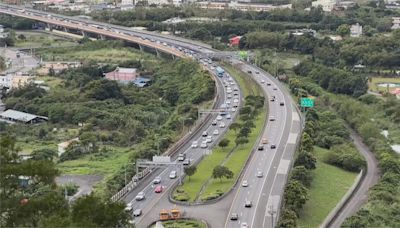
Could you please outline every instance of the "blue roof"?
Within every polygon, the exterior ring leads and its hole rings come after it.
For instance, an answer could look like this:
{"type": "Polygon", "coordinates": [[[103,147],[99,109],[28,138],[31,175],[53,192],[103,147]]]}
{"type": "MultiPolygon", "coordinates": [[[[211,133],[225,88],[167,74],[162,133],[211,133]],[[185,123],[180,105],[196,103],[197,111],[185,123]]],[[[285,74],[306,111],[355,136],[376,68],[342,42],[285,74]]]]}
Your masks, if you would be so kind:
{"type": "Polygon", "coordinates": [[[217,73],[224,73],[224,69],[222,69],[222,68],[218,66],[216,69],[217,73]]]}

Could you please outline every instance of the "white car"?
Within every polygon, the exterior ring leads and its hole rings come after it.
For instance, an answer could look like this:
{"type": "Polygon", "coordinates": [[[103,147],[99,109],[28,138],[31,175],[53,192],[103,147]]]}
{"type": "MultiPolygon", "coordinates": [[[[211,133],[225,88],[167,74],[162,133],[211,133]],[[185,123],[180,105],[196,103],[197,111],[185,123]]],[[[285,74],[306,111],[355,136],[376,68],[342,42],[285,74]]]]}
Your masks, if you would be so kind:
{"type": "Polygon", "coordinates": [[[242,183],[242,187],[248,187],[249,185],[248,181],[247,180],[243,180],[242,183]]]}
{"type": "Polygon", "coordinates": [[[231,119],[232,118],[230,114],[227,114],[226,117],[226,119],[231,119]]]}
{"type": "Polygon", "coordinates": [[[141,200],[145,199],[145,193],[143,192],[139,192],[135,198],[136,201],[141,201],[141,200]]]}
{"type": "Polygon", "coordinates": [[[207,137],[208,135],[207,131],[205,131],[202,133],[202,137],[207,137]]]}
{"type": "Polygon", "coordinates": [[[157,184],[161,183],[161,177],[157,176],[159,177],[157,177],[153,180],[153,184],[157,184]]]}
{"type": "Polygon", "coordinates": [[[216,129],[213,131],[213,135],[218,135],[219,133],[218,129],[216,129]]]}
{"type": "Polygon", "coordinates": [[[235,103],[239,103],[239,99],[236,98],[232,101],[235,103]]]}
{"type": "Polygon", "coordinates": [[[212,141],[212,136],[207,136],[206,141],[207,143],[211,143],[213,140],[212,141]]]}
{"type": "Polygon", "coordinates": [[[193,148],[197,148],[198,146],[198,142],[197,141],[193,141],[191,147],[193,148]]]}
{"type": "Polygon", "coordinates": [[[207,142],[205,141],[203,141],[200,146],[202,148],[207,148],[207,142]]]}
{"type": "Polygon", "coordinates": [[[217,121],[221,121],[223,119],[221,115],[218,115],[216,119],[217,121]]]}
{"type": "Polygon", "coordinates": [[[231,109],[232,112],[235,112],[236,110],[235,106],[234,108],[233,106],[231,109]]]}
{"type": "Polygon", "coordinates": [[[129,202],[125,208],[125,211],[129,212],[132,211],[133,207],[132,209],[132,204],[130,203],[129,202]]]}
{"type": "Polygon", "coordinates": [[[216,126],[217,124],[217,120],[213,120],[211,124],[212,126],[216,126]]]}
{"type": "Polygon", "coordinates": [[[219,126],[221,128],[225,128],[225,126],[226,126],[224,122],[221,122],[219,126]]]}
{"type": "Polygon", "coordinates": [[[263,172],[262,171],[258,171],[256,176],[259,178],[262,178],[263,176],[263,172]]]}
{"type": "Polygon", "coordinates": [[[275,121],[275,117],[274,116],[270,116],[269,119],[271,121],[275,121]]]}
{"type": "Polygon", "coordinates": [[[232,98],[232,95],[231,94],[227,94],[227,98],[232,98]]]}
{"type": "Polygon", "coordinates": [[[263,84],[265,83],[265,80],[263,80],[259,81],[263,84]]]}
{"type": "Polygon", "coordinates": [[[175,179],[177,176],[177,172],[174,170],[170,172],[169,178],[171,179],[175,179]]]}

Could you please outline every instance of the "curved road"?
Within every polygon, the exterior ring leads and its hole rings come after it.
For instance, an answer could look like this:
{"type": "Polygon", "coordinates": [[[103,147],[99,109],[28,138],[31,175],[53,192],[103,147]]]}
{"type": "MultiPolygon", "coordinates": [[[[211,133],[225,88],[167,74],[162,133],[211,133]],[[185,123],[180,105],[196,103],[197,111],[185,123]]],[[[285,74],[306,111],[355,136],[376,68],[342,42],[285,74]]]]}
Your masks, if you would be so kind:
{"type": "Polygon", "coordinates": [[[365,159],[367,163],[367,172],[361,182],[352,195],[343,207],[341,208],[328,225],[328,227],[340,227],[344,220],[354,214],[367,202],[369,189],[377,183],[380,177],[378,166],[378,162],[375,157],[375,156],[363,142],[362,139],[354,130],[350,129],[351,133],[351,137],[353,140],[354,144],[359,152],[365,159]]]}
{"type": "MultiPolygon", "coordinates": [[[[295,104],[286,88],[280,84],[277,80],[267,73],[249,64],[231,58],[232,63],[255,79],[261,86],[265,94],[271,98],[275,95],[276,101],[269,101],[269,114],[275,118],[270,117],[262,136],[267,138],[270,143],[264,151],[255,151],[250,163],[244,172],[244,176],[251,184],[246,190],[238,186],[225,198],[216,204],[194,207],[184,207],[188,217],[200,218],[208,221],[212,227],[223,227],[226,220],[226,227],[232,227],[240,226],[239,222],[245,222],[252,227],[269,227],[277,222],[273,219],[279,216],[279,210],[288,172],[291,167],[294,153],[301,128],[301,119],[295,104]],[[240,216],[238,224],[228,222],[228,211],[243,212],[240,216]],[[244,208],[244,199],[248,199],[250,195],[254,206],[252,209],[244,208]],[[269,216],[268,208],[272,207],[275,212],[273,216],[269,216]],[[257,171],[263,171],[263,177],[254,177],[257,171]],[[277,148],[270,148],[270,144],[275,144],[277,148]]],[[[77,19],[38,11],[0,4],[0,12],[50,23],[69,28],[76,29],[111,37],[135,42],[141,45],[151,47],[181,57],[200,58],[199,54],[205,56],[209,54],[218,54],[219,52],[189,40],[140,31],[133,31],[122,27],[91,21],[82,22],[77,19]],[[185,48],[185,53],[180,51],[185,48]]],[[[139,219],[138,227],[145,227],[149,222],[157,219],[158,207],[172,206],[167,199],[166,191],[154,197],[153,187],[150,183],[144,188],[146,193],[150,193],[152,198],[144,201],[149,201],[144,210],[145,214],[139,219]]],[[[202,155],[201,150],[197,149],[190,150],[190,144],[186,146],[190,152],[188,156],[196,162],[202,155]]],[[[173,167],[167,167],[162,173],[163,178],[162,185],[170,186],[173,181],[165,177],[173,167]]],[[[208,126],[209,132],[215,130],[216,126],[208,126]]],[[[140,202],[134,205],[143,206],[140,202]]],[[[222,119],[228,123],[228,119],[222,119]]],[[[151,182],[148,177],[146,181],[151,182]]],[[[129,198],[126,202],[130,202],[129,198]]]]}

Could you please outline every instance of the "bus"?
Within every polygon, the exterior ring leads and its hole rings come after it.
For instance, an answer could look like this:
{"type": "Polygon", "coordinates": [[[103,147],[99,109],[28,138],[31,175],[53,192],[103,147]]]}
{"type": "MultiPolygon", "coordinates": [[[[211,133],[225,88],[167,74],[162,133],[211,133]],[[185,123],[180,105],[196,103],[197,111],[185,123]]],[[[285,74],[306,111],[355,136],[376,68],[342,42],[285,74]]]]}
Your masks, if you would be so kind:
{"type": "Polygon", "coordinates": [[[223,68],[222,70],[222,68],[218,66],[216,69],[217,75],[219,77],[223,77],[225,72],[223,68]]]}

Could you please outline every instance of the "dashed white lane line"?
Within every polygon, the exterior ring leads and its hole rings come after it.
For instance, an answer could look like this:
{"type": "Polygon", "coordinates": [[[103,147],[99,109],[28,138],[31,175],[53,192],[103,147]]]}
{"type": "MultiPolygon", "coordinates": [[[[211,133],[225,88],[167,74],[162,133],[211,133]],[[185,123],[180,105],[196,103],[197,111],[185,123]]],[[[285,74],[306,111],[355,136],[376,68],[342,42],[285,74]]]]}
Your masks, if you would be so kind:
{"type": "Polygon", "coordinates": [[[291,161],[289,160],[282,159],[280,162],[279,166],[278,167],[277,174],[285,174],[285,176],[288,172],[289,166],[291,161]]]}

